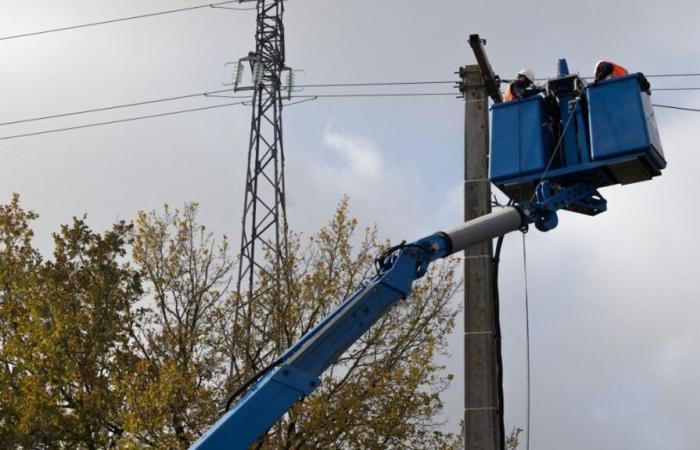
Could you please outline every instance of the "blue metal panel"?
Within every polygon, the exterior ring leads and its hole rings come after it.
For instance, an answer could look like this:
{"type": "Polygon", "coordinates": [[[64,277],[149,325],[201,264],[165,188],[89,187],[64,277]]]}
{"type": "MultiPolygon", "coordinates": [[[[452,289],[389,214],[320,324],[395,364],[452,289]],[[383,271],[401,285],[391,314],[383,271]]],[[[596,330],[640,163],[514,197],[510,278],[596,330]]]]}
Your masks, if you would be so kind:
{"type": "MultiPolygon", "coordinates": [[[[492,106],[493,130],[491,145],[491,181],[513,200],[524,201],[535,193],[535,187],[542,181],[551,181],[565,187],[583,181],[599,188],[617,184],[627,184],[646,180],[659,175],[666,165],[649,93],[641,90],[641,73],[604,81],[588,86],[576,75],[561,76],[547,81],[546,100],[540,100],[537,108],[534,98],[492,106]],[[551,108],[558,107],[559,118],[558,129],[552,130],[557,138],[556,154],[548,166],[554,146],[546,126],[536,127],[534,121],[544,125],[549,117],[545,110],[545,104],[551,108]]],[[[566,209],[584,213],[588,209],[571,206],[566,209]]],[[[566,67],[562,67],[560,75],[564,75],[566,67]]]]}
{"type": "MultiPolygon", "coordinates": [[[[661,140],[652,105],[650,95],[644,94],[642,96],[642,103],[644,112],[644,116],[646,119],[647,127],[649,134],[649,138],[651,145],[660,159],[665,163],[665,156],[662,147],[661,140]]],[[[664,168],[665,164],[659,166],[659,168],[664,168]]]]}
{"type": "Polygon", "coordinates": [[[408,257],[403,257],[398,259],[392,268],[380,278],[381,282],[372,282],[349,301],[342,304],[342,311],[331,316],[331,320],[324,320],[308,334],[313,338],[303,341],[291,348],[289,352],[294,360],[291,364],[307,372],[320,374],[348,348],[399,299],[408,296],[411,291],[411,285],[416,276],[416,259],[408,257]],[[293,357],[296,352],[298,357],[293,357]]]}
{"type": "Polygon", "coordinates": [[[601,82],[588,88],[589,114],[592,154],[593,160],[598,161],[623,155],[649,151],[652,144],[651,134],[655,134],[654,138],[660,150],[660,141],[658,137],[658,132],[650,133],[649,120],[654,123],[652,128],[656,128],[653,116],[647,117],[643,103],[643,97],[648,97],[647,93],[641,92],[636,75],[630,75],[601,82]]]}
{"type": "Polygon", "coordinates": [[[576,121],[575,123],[577,134],[577,143],[579,160],[582,165],[591,161],[589,137],[587,118],[583,107],[579,101],[574,112],[576,121]]]}
{"type": "Polygon", "coordinates": [[[575,96],[572,94],[564,94],[559,97],[560,111],[560,128],[563,135],[561,143],[561,148],[558,150],[563,156],[562,166],[571,167],[581,164],[581,159],[579,147],[578,133],[576,116],[580,114],[580,103],[575,101],[575,96]]]}
{"type": "Polygon", "coordinates": [[[189,448],[199,450],[246,450],[259,437],[261,433],[270,428],[280,416],[284,414],[304,393],[287,385],[276,381],[275,377],[281,369],[277,369],[261,379],[258,383],[233,409],[223,416],[195,443],[189,448]]]}
{"type": "Polygon", "coordinates": [[[526,99],[493,105],[492,110],[492,132],[490,169],[491,179],[495,181],[503,180],[543,171],[548,161],[551,145],[551,140],[547,125],[543,97],[535,96],[526,99]]]}

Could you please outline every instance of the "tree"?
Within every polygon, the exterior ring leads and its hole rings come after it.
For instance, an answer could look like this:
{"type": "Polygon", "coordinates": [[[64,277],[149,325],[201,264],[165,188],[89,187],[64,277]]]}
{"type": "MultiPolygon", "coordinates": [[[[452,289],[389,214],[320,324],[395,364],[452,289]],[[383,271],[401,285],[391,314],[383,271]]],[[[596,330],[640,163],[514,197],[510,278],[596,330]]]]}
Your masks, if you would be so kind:
{"type": "Polygon", "coordinates": [[[114,388],[113,380],[123,369],[123,356],[129,353],[129,310],[141,294],[139,275],[119,260],[124,257],[130,226],[120,222],[103,235],[93,233],[82,219],[77,219],[54,235],[55,248],[53,260],[42,262],[37,252],[31,248],[29,222],[37,215],[22,211],[15,196],[11,205],[0,210],[0,225],[4,250],[0,263],[5,280],[0,316],[5,328],[1,352],[3,364],[2,391],[8,399],[3,406],[2,434],[7,448],[61,448],[100,449],[116,445],[122,432],[119,417],[122,400],[114,388]]]}
{"type": "MultiPolygon", "coordinates": [[[[7,448],[60,448],[185,449],[216,420],[231,391],[272,361],[374,273],[374,257],[389,245],[378,241],[374,228],[358,233],[357,222],[349,216],[346,198],[328,224],[304,244],[301,235],[292,235],[282,265],[270,254],[252,297],[238,294],[230,285],[235,269],[227,239],[217,239],[197,222],[197,204],[188,204],[182,209],[138,214],[133,225],[120,222],[104,234],[93,233],[81,218],[57,232],[53,257],[44,261],[31,244],[31,222],[37,215],[21,209],[16,197],[10,205],[0,207],[0,386],[0,439],[7,448]]],[[[451,378],[434,358],[445,351],[445,340],[454,323],[456,309],[449,303],[458,287],[455,259],[435,264],[408,299],[402,301],[323,375],[323,386],[297,405],[254,446],[260,449],[372,448],[451,448],[455,437],[442,432],[437,418],[442,406],[440,395],[451,378]]]]}
{"type": "Polygon", "coordinates": [[[505,448],[508,450],[517,450],[519,443],[519,436],[524,430],[520,428],[514,427],[511,432],[507,437],[506,435],[505,448]]]}
{"type": "MultiPolygon", "coordinates": [[[[439,396],[451,378],[435,361],[435,356],[445,350],[445,338],[453,327],[456,310],[449,304],[459,285],[455,276],[456,260],[436,264],[417,285],[411,297],[401,302],[324,374],[322,386],[311,396],[293,408],[255,447],[260,449],[333,448],[446,448],[449,437],[440,432],[436,417],[443,406],[439,396]]],[[[228,340],[237,344],[230,385],[236,385],[268,363],[307,331],[373,274],[375,256],[389,244],[377,242],[375,230],[368,229],[353,247],[358,222],[348,215],[348,201],[344,199],[330,223],[312,238],[308,246],[302,249],[299,237],[293,235],[284,267],[263,272],[255,301],[240,301],[244,327],[228,340]],[[282,290],[276,299],[276,289],[282,290]]]]}
{"type": "Polygon", "coordinates": [[[135,375],[124,379],[121,384],[127,395],[125,421],[129,441],[134,445],[167,449],[187,448],[205,427],[216,419],[224,374],[225,359],[219,352],[217,325],[229,291],[233,264],[226,238],[217,246],[211,234],[196,221],[197,204],[187,204],[182,211],[172,211],[166,206],[163,214],[139,212],[136,221],[132,254],[134,263],[140,272],[148,295],[141,306],[135,313],[132,348],[135,359],[135,375]]]}
{"type": "Polygon", "coordinates": [[[31,245],[33,233],[30,227],[30,222],[38,217],[35,213],[20,208],[18,195],[14,195],[10,204],[0,206],[0,364],[0,440],[10,448],[18,445],[23,438],[23,434],[21,430],[24,417],[22,413],[24,376],[21,366],[26,357],[20,349],[25,339],[23,328],[29,313],[28,301],[37,270],[41,263],[40,255],[31,245]]]}

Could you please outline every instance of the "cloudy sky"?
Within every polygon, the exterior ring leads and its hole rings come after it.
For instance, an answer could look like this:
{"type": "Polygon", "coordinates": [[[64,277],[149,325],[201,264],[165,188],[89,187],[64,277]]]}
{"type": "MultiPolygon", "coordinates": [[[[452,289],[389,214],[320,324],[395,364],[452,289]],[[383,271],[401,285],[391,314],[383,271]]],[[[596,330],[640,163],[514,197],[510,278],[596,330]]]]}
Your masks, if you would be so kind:
{"type": "MultiPolygon", "coordinates": [[[[697,137],[700,132],[700,113],[656,110],[669,167],[661,178],[648,183],[604,190],[610,211],[595,218],[563,214],[555,232],[527,234],[532,364],[532,449],[688,449],[700,442],[700,326],[697,213],[694,195],[699,190],[697,137]]],[[[299,70],[298,83],[451,80],[460,65],[474,63],[466,39],[471,32],[488,38],[487,50],[496,72],[507,78],[528,65],[540,77],[553,76],[558,58],[567,57],[571,69],[589,76],[597,59],[607,58],[648,74],[700,72],[699,28],[700,4],[692,0],[656,2],[590,0],[585,2],[452,0],[289,0],[286,4],[287,64],[299,70]]],[[[117,218],[132,218],[137,211],[199,200],[204,224],[238,242],[250,111],[243,106],[18,139],[0,140],[0,198],[7,202],[12,192],[20,192],[25,206],[39,212],[36,243],[48,252],[51,230],[85,212],[95,229],[104,229],[117,218]]],[[[343,193],[350,195],[353,212],[363,224],[378,223],[383,236],[396,240],[417,238],[460,221],[463,141],[463,103],[452,96],[403,98],[325,99],[293,106],[284,110],[289,218],[292,227],[308,234],[326,222],[343,193]]],[[[224,65],[253,50],[254,12],[207,9],[0,42],[0,122],[213,90],[231,78],[224,65]]],[[[36,1],[1,0],[0,36],[197,5],[197,0],[102,0],[36,1]]],[[[505,241],[502,280],[507,427],[524,426],[524,291],[521,235],[512,235],[505,241]]],[[[19,125],[0,126],[0,137],[24,133],[224,103],[225,99],[202,98],[19,125]]],[[[459,329],[452,340],[450,368],[457,375],[447,403],[446,418],[454,424],[462,415],[461,339],[459,329]]],[[[700,94],[689,91],[653,93],[653,102],[700,108],[700,94]]],[[[653,87],[700,87],[700,78],[652,79],[653,87]]],[[[389,87],[358,90],[344,88],[322,93],[400,92],[389,87]]],[[[404,88],[413,92],[450,92],[450,85],[404,88]]]]}

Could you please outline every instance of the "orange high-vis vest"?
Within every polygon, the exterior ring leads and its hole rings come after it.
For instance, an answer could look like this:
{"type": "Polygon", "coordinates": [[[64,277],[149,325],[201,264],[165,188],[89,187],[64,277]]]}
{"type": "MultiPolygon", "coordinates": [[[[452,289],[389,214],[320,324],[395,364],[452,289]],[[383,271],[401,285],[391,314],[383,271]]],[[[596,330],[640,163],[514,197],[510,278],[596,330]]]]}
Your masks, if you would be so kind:
{"type": "Polygon", "coordinates": [[[504,97],[504,101],[511,101],[516,99],[516,98],[512,92],[511,89],[511,84],[509,84],[506,89],[503,96],[504,97]]]}
{"type": "MultiPolygon", "coordinates": [[[[608,61],[602,61],[601,63],[606,63],[610,64],[613,68],[613,72],[604,79],[609,79],[624,76],[629,74],[628,70],[621,66],[615,63],[608,61]]],[[[596,75],[597,73],[600,62],[596,68],[596,75]]]]}

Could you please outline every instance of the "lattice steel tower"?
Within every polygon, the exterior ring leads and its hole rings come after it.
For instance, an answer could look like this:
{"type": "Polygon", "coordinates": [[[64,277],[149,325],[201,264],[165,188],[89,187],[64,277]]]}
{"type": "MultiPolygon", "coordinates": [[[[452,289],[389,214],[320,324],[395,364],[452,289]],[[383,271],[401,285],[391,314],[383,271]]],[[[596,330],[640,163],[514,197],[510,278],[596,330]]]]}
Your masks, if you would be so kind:
{"type": "Polygon", "coordinates": [[[283,16],[284,8],[282,0],[257,0],[256,50],[240,60],[235,80],[236,90],[253,90],[252,112],[242,225],[240,262],[237,289],[242,294],[252,294],[257,272],[265,270],[262,259],[264,250],[269,250],[279,263],[284,255],[286,244],[286,223],[284,161],[282,130],[282,74],[290,70],[285,64],[285,54],[283,16]],[[248,62],[252,72],[253,87],[238,88],[243,62],[248,62]]]}

